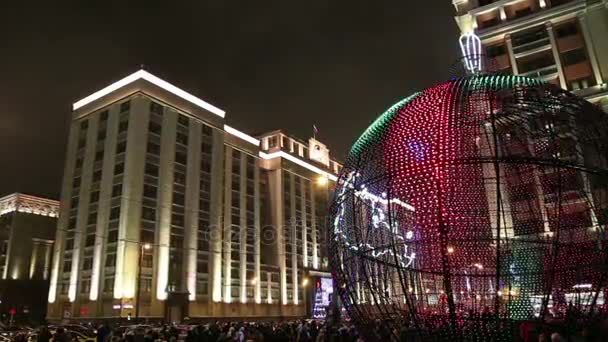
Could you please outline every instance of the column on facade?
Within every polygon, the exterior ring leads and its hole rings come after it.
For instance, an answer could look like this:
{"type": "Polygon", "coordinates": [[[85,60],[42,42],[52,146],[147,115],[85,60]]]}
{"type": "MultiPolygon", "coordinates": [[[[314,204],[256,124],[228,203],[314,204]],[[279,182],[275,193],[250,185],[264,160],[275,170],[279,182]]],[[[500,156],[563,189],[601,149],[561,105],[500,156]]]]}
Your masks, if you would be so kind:
{"type": "Polygon", "coordinates": [[[68,292],[68,297],[70,302],[75,302],[77,292],[80,268],[80,261],[83,253],[84,241],[84,237],[86,229],[89,210],[89,202],[90,198],[89,193],[91,188],[95,154],[97,133],[98,129],[98,120],[89,119],[84,156],[82,178],[79,195],[79,202],[77,211],[76,230],[74,240],[74,246],[68,292]]]}
{"type": "Polygon", "coordinates": [[[291,173],[287,173],[287,176],[291,178],[290,183],[289,196],[290,194],[290,208],[291,218],[288,223],[288,227],[290,236],[290,240],[292,248],[291,260],[292,276],[292,298],[293,304],[297,305],[299,303],[298,288],[298,253],[297,236],[298,218],[296,212],[296,207],[297,205],[295,193],[295,177],[299,177],[291,173]]]}
{"type": "MultiPolygon", "coordinates": [[[[136,282],[140,253],[140,245],[139,247],[143,188],[143,178],[146,154],[148,130],[141,127],[148,127],[149,117],[148,103],[141,95],[131,98],[127,139],[127,143],[124,166],[123,191],[121,198],[121,209],[119,223],[115,275],[114,298],[134,298],[136,290],[136,282]]],[[[168,163],[161,163],[161,176],[163,165],[168,163]]],[[[165,131],[164,127],[170,127],[166,124],[163,128],[163,135],[165,131]]],[[[168,192],[160,190],[161,195],[168,192]]],[[[172,192],[168,191],[169,197],[172,192]]],[[[171,160],[174,158],[172,153],[171,160]]]]}
{"type": "Polygon", "coordinates": [[[360,279],[356,270],[354,274],[354,275],[357,280],[355,284],[355,289],[356,297],[355,295],[356,301],[356,303],[359,304],[363,302],[362,298],[361,287],[360,279]]]}
{"type": "Polygon", "coordinates": [[[286,261],[285,244],[284,233],[288,223],[284,214],[284,207],[283,194],[284,196],[283,174],[287,173],[283,170],[277,170],[269,171],[269,183],[271,208],[273,209],[273,222],[275,225],[275,236],[277,248],[277,254],[279,267],[280,281],[280,293],[282,305],[288,305],[287,296],[286,261]]]}
{"type": "Polygon", "coordinates": [[[77,123],[72,120],[69,136],[63,175],[64,177],[61,193],[61,197],[58,222],[53,249],[53,263],[50,277],[48,302],[53,303],[56,301],[58,289],[58,280],[62,271],[61,266],[63,263],[63,248],[65,244],[65,237],[69,222],[70,200],[72,196],[73,176],[75,166],[76,152],[79,132],[77,123]]]}
{"type": "Polygon", "coordinates": [[[33,239],[32,244],[32,253],[30,258],[29,273],[29,279],[47,279],[48,275],[48,270],[50,262],[50,252],[51,244],[48,240],[43,240],[33,239]]]}
{"type": "Polygon", "coordinates": [[[247,272],[247,250],[246,246],[247,236],[247,219],[246,215],[247,209],[247,169],[248,165],[247,160],[247,154],[241,151],[240,156],[240,180],[239,197],[240,209],[239,214],[240,218],[239,225],[239,267],[240,285],[239,294],[241,303],[247,303],[247,282],[248,280],[246,276],[247,272]]]}
{"type": "Polygon", "coordinates": [[[260,197],[260,191],[259,187],[260,181],[260,169],[259,164],[260,160],[256,157],[254,172],[254,222],[255,226],[254,243],[254,279],[256,280],[254,284],[254,297],[255,303],[261,303],[261,280],[262,278],[260,273],[261,255],[260,245],[261,241],[261,232],[260,197]]]}
{"type": "Polygon", "coordinates": [[[2,243],[6,243],[6,251],[4,264],[2,270],[2,279],[7,279],[8,275],[8,271],[10,256],[10,251],[12,230],[9,236],[5,242],[2,243]]]}
{"type": "Polygon", "coordinates": [[[515,75],[519,74],[517,62],[513,50],[512,40],[510,35],[506,33],[505,38],[505,42],[507,49],[511,66],[512,72],[515,75]]]}
{"type": "Polygon", "coordinates": [[[114,174],[114,169],[116,156],[115,154],[116,150],[119,120],[120,116],[117,110],[118,107],[114,106],[108,113],[102,171],[102,177],[100,185],[100,189],[97,222],[93,255],[93,261],[91,277],[91,287],[89,295],[89,299],[95,301],[99,296],[103,282],[102,274],[104,273],[103,268],[105,246],[107,239],[108,226],[110,206],[109,204],[111,200],[114,174]]]}
{"type": "Polygon", "coordinates": [[[556,67],[557,65],[558,75],[559,79],[561,88],[567,89],[567,84],[563,68],[561,61],[560,55],[554,33],[553,26],[551,22],[547,22],[546,25],[547,32],[550,40],[552,52],[554,59],[556,67]]]}
{"type": "Polygon", "coordinates": [[[39,262],[38,259],[40,251],[38,250],[42,247],[41,246],[39,241],[33,240],[32,243],[32,251],[30,259],[29,272],[29,279],[33,279],[35,275],[37,263],[39,262]]]}
{"type": "Polygon", "coordinates": [[[176,137],[177,114],[176,112],[165,109],[162,120],[161,143],[159,173],[159,180],[157,210],[157,228],[156,241],[157,255],[156,278],[156,298],[164,301],[167,297],[167,288],[169,283],[170,263],[170,244],[172,199],[174,178],[175,147],[176,137]]]}
{"type": "Polygon", "coordinates": [[[193,120],[189,120],[187,169],[186,174],[185,216],[184,220],[185,226],[185,239],[184,260],[186,260],[185,277],[186,288],[189,293],[189,300],[193,302],[196,298],[197,288],[197,273],[198,245],[199,215],[200,179],[201,151],[201,132],[202,128],[200,123],[193,120]]]}
{"type": "Polygon", "coordinates": [[[52,243],[49,243],[44,246],[44,263],[43,274],[42,276],[44,280],[47,280],[49,277],[52,249],[52,243]]]}
{"type": "Polygon", "coordinates": [[[500,20],[503,22],[505,22],[507,19],[506,13],[503,5],[499,7],[499,12],[500,20]]]}
{"type": "Polygon", "coordinates": [[[223,223],[224,237],[222,241],[223,267],[222,277],[223,281],[223,302],[228,303],[232,302],[231,291],[231,254],[232,250],[231,241],[232,236],[231,227],[231,211],[232,193],[231,189],[232,175],[232,156],[233,152],[231,148],[225,148],[225,156],[224,175],[225,179],[224,198],[224,219],[223,223]]]}
{"type": "MultiPolygon", "coordinates": [[[[308,227],[307,222],[306,199],[306,194],[308,193],[306,188],[307,182],[304,178],[301,178],[300,186],[300,190],[301,198],[300,203],[297,204],[301,206],[301,215],[300,221],[301,225],[299,227],[302,231],[301,230],[302,248],[302,252],[303,268],[305,269],[309,267],[308,255],[307,232],[308,227]]],[[[312,182],[308,182],[309,185],[312,182]]]]}
{"type": "Polygon", "coordinates": [[[224,183],[225,175],[224,154],[224,133],[213,128],[213,143],[211,175],[212,179],[211,185],[210,204],[210,247],[211,251],[210,255],[211,269],[210,273],[212,302],[222,302],[222,252],[223,242],[222,238],[223,224],[222,216],[224,204],[222,194],[225,190],[224,183]]]}
{"type": "Polygon", "coordinates": [[[267,304],[272,304],[272,288],[271,283],[272,285],[272,280],[271,273],[269,272],[266,273],[267,289],[266,287],[267,295],[267,304]]]}
{"type": "Polygon", "coordinates": [[[315,187],[320,186],[315,182],[310,182],[310,196],[312,215],[312,228],[311,232],[312,236],[311,235],[312,245],[312,267],[315,269],[319,269],[318,247],[317,236],[317,232],[319,225],[318,219],[316,216],[317,211],[315,197],[316,191],[315,187]]]}
{"type": "Polygon", "coordinates": [[[589,27],[588,27],[586,18],[584,13],[578,14],[578,21],[581,28],[587,52],[587,54],[589,57],[593,72],[596,83],[599,85],[604,83],[598,61],[594,46],[593,41],[590,36],[589,27]]]}

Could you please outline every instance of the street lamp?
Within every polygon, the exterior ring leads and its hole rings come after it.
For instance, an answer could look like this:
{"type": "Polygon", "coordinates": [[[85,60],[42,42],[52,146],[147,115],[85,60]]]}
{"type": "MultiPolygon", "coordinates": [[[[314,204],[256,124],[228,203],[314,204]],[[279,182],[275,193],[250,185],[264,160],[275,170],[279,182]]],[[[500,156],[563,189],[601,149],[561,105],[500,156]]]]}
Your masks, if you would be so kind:
{"type": "Polygon", "coordinates": [[[139,321],[140,295],[141,291],[141,286],[142,266],[144,258],[144,254],[145,250],[150,250],[152,247],[150,243],[142,243],[144,244],[140,244],[140,255],[138,267],[137,287],[136,292],[136,300],[135,315],[136,321],[139,321]]]}
{"type": "Polygon", "coordinates": [[[321,186],[325,186],[328,182],[328,177],[326,176],[319,176],[317,179],[317,184],[321,186]]]}

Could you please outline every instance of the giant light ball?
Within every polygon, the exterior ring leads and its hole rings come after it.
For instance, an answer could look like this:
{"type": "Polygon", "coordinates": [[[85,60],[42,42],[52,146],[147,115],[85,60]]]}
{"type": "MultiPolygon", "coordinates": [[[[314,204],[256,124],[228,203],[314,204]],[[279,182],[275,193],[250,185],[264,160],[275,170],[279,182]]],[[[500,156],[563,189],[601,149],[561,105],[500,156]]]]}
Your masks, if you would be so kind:
{"type": "Polygon", "coordinates": [[[608,193],[608,116],[596,106],[554,85],[533,79],[514,76],[478,75],[453,79],[405,98],[386,111],[355,141],[341,172],[330,209],[328,246],[333,277],[342,302],[350,318],[369,342],[401,334],[424,340],[476,340],[481,338],[509,341],[517,334],[521,323],[566,319],[568,307],[588,316],[596,315],[604,305],[607,252],[605,229],[608,193]]]}

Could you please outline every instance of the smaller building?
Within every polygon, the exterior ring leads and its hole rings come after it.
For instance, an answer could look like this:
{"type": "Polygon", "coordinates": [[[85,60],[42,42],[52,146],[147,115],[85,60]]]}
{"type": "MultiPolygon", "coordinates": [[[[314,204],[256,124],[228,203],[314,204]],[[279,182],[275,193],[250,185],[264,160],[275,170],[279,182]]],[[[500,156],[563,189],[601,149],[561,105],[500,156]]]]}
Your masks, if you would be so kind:
{"type": "Polygon", "coordinates": [[[0,314],[6,315],[14,308],[20,318],[38,321],[44,319],[50,272],[53,245],[59,210],[59,201],[16,193],[0,198],[0,314]]]}

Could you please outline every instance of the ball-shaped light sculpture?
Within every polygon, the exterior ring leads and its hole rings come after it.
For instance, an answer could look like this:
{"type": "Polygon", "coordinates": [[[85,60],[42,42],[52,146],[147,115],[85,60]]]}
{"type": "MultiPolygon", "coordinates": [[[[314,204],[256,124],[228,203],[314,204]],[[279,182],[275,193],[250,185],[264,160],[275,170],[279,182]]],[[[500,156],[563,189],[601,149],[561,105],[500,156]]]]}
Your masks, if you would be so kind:
{"type": "Polygon", "coordinates": [[[552,84],[517,76],[476,75],[453,79],[413,95],[397,103],[378,118],[355,142],[341,172],[330,209],[328,246],[333,277],[345,310],[368,341],[404,336],[425,340],[474,340],[511,341],[520,331],[547,322],[571,322],[575,311],[579,318],[600,315],[604,306],[604,289],[608,281],[605,224],[608,220],[608,116],[597,107],[552,84]]]}

